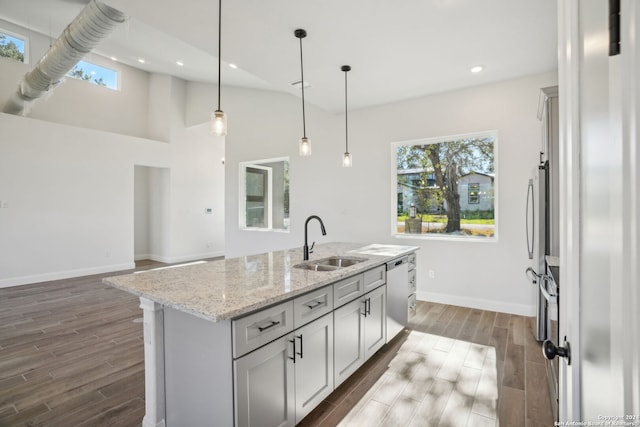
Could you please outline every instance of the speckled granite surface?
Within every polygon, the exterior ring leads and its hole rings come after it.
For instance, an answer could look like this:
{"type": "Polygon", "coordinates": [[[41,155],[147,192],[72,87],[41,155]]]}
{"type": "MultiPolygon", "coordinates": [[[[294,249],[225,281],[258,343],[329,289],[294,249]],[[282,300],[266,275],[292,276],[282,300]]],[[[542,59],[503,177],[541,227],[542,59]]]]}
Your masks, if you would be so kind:
{"type": "Polygon", "coordinates": [[[368,245],[349,243],[328,243],[316,245],[310,257],[311,261],[335,255],[354,256],[368,259],[363,262],[333,271],[310,271],[292,267],[302,262],[302,249],[299,248],[225,260],[197,263],[105,278],[104,283],[187,313],[212,321],[220,321],[245,315],[263,307],[303,294],[319,287],[383,264],[397,257],[416,251],[418,247],[390,245],[368,245]]]}

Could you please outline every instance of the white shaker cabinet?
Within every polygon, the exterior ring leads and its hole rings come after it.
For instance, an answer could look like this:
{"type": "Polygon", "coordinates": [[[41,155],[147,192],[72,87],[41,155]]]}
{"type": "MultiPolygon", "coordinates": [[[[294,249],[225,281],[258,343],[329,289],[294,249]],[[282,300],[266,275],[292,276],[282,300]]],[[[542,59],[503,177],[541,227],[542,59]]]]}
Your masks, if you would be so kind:
{"type": "Polygon", "coordinates": [[[385,344],[386,340],[386,285],[378,288],[370,292],[364,296],[366,309],[366,314],[364,317],[364,352],[365,360],[367,360],[385,344]]]}
{"type": "Polygon", "coordinates": [[[294,335],[296,343],[295,372],[295,379],[296,423],[300,422],[307,414],[321,402],[334,390],[333,348],[333,314],[328,314],[295,331],[294,335]]]}
{"type": "Polygon", "coordinates": [[[294,365],[292,361],[294,334],[290,333],[234,361],[234,373],[236,389],[235,409],[236,427],[261,427],[265,426],[282,427],[292,427],[296,424],[295,417],[295,392],[294,365]]]}
{"type": "Polygon", "coordinates": [[[386,340],[386,284],[339,308],[334,311],[334,356],[335,388],[339,385],[362,365],[366,359],[372,355],[383,346],[386,340]]]}
{"type": "Polygon", "coordinates": [[[340,384],[361,366],[364,362],[364,301],[361,299],[356,299],[334,311],[334,341],[335,385],[336,387],[340,384]]]}
{"type": "Polygon", "coordinates": [[[293,426],[305,416],[333,391],[333,315],[328,314],[267,345],[260,348],[234,361],[236,389],[236,418],[238,427],[293,426]]]}

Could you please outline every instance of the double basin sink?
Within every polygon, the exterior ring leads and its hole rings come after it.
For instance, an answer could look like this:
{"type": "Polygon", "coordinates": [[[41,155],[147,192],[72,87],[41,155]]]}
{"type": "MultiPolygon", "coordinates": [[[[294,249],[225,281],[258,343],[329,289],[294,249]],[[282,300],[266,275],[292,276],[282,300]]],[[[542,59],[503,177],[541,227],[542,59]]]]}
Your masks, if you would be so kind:
{"type": "Polygon", "coordinates": [[[335,256],[328,257],[317,260],[309,261],[292,266],[295,268],[316,271],[333,271],[354,265],[368,260],[366,258],[335,256]]]}

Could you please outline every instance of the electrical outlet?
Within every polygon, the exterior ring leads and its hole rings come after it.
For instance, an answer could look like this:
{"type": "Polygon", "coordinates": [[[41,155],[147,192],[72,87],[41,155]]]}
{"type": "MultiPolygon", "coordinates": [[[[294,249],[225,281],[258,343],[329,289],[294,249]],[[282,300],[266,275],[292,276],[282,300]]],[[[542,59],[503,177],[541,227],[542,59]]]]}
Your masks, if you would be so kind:
{"type": "Polygon", "coordinates": [[[435,271],[433,270],[429,270],[428,273],[428,275],[430,279],[434,279],[435,277],[435,271]]]}

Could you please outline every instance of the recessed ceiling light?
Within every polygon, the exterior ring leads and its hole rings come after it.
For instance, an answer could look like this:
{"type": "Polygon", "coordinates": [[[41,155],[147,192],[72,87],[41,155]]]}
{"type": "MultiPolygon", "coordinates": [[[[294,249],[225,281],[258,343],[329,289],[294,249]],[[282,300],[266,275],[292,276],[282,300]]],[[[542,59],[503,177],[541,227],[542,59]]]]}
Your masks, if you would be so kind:
{"type": "Polygon", "coordinates": [[[484,67],[480,65],[472,67],[470,71],[473,73],[478,73],[482,71],[483,71],[484,67]]]}
{"type": "Polygon", "coordinates": [[[230,63],[228,64],[230,68],[235,69],[239,68],[238,67],[236,64],[230,63]]]}
{"type": "Polygon", "coordinates": [[[138,62],[143,64],[144,62],[145,64],[145,60],[143,58],[139,58],[138,61],[138,62]]]}
{"type": "Polygon", "coordinates": [[[184,66],[184,63],[181,61],[176,61],[176,64],[179,66],[184,66]]]}

